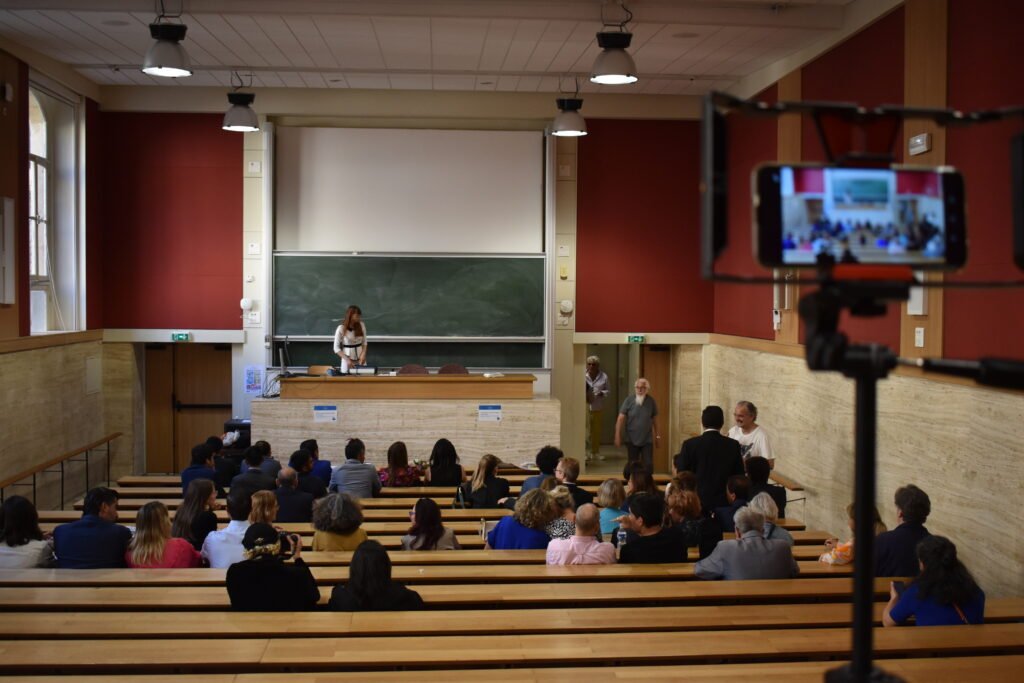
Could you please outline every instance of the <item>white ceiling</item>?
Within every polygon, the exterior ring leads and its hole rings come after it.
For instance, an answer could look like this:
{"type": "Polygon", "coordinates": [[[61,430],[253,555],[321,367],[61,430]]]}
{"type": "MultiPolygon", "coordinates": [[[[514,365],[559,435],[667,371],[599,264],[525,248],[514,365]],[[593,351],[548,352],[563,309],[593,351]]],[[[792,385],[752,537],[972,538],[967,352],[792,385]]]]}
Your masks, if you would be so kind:
{"type": "MultiPolygon", "coordinates": [[[[631,50],[641,79],[633,86],[596,86],[586,79],[598,50],[594,35],[602,27],[602,9],[609,24],[624,17],[617,4],[593,0],[417,0],[365,0],[358,2],[327,0],[185,0],[182,20],[188,27],[185,45],[196,75],[182,80],[148,77],[138,69],[151,42],[147,26],[156,17],[153,0],[0,0],[0,36],[67,64],[99,85],[231,86],[231,70],[251,73],[253,87],[336,88],[466,91],[560,92],[573,89],[573,75],[578,76],[581,92],[598,92],[700,95],[712,89],[726,89],[740,79],[805,48],[831,32],[838,35],[852,0],[638,0],[626,4],[634,15],[627,28],[634,34],[631,50]]],[[[167,12],[178,12],[181,0],[164,0],[167,12]]]]}

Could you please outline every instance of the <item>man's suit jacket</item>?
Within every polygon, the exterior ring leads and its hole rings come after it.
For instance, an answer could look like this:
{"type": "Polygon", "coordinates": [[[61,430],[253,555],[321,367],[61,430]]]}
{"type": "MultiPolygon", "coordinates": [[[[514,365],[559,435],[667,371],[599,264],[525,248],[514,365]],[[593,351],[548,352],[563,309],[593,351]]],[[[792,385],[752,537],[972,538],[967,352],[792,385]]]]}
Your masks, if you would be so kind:
{"type": "Polygon", "coordinates": [[[298,474],[298,486],[299,490],[311,494],[315,500],[328,495],[327,486],[320,477],[319,477],[311,471],[298,474]]]}
{"type": "Polygon", "coordinates": [[[309,493],[296,489],[280,487],[274,491],[279,507],[275,522],[281,523],[297,523],[310,522],[312,518],[313,496],[309,493]]]}
{"type": "Polygon", "coordinates": [[[697,562],[694,571],[696,576],[703,579],[721,579],[732,580],[755,579],[779,579],[792,578],[798,575],[799,569],[788,544],[782,540],[765,540],[760,530],[746,532],[740,539],[720,541],[710,556],[697,562]]]}
{"type": "Polygon", "coordinates": [[[117,568],[126,566],[125,554],[132,535],[128,528],[102,519],[95,515],[84,515],[80,520],[57,526],[53,532],[58,568],[83,569],[117,568]]]}
{"type": "Polygon", "coordinates": [[[726,484],[730,476],[745,474],[738,442],[725,436],[718,432],[709,430],[698,436],[685,441],[675,459],[676,469],[680,471],[686,470],[694,473],[697,481],[697,491],[704,513],[708,514],[717,507],[723,507],[728,505],[725,492],[726,484]]]}
{"type": "Polygon", "coordinates": [[[250,468],[249,470],[234,477],[231,482],[230,488],[231,494],[242,490],[249,498],[254,493],[261,490],[274,491],[276,488],[276,481],[262,472],[257,468],[250,468]]]}
{"type": "Polygon", "coordinates": [[[566,483],[565,485],[568,489],[574,500],[575,509],[578,509],[581,505],[593,503],[594,498],[593,494],[581,488],[576,483],[566,483]]]}
{"type": "Polygon", "coordinates": [[[785,518],[785,513],[787,498],[786,490],[784,487],[770,484],[766,484],[761,486],[752,486],[749,494],[750,500],[760,493],[765,492],[773,499],[778,509],[778,518],[785,518]]]}

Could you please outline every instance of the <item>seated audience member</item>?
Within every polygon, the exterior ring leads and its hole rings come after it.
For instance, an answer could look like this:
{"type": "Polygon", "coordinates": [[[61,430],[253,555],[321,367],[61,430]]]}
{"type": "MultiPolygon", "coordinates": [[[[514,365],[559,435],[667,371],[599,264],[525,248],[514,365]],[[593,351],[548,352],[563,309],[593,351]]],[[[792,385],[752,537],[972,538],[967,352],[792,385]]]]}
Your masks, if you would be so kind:
{"type": "Polygon", "coordinates": [[[319,447],[316,439],[307,439],[301,443],[299,449],[308,451],[312,457],[313,463],[311,471],[313,475],[320,479],[324,484],[325,487],[329,485],[332,474],[332,467],[330,462],[320,457],[319,447]]]}
{"type": "Polygon", "coordinates": [[[791,534],[785,529],[777,525],[778,519],[778,511],[774,501],[767,493],[762,492],[753,497],[748,506],[763,515],[765,519],[765,526],[763,532],[765,540],[784,540],[791,548],[795,542],[791,534]]]}
{"type": "Polygon", "coordinates": [[[272,455],[272,448],[268,441],[261,440],[254,443],[252,447],[258,449],[261,454],[261,459],[258,465],[251,464],[247,458],[241,466],[241,473],[245,473],[252,467],[258,467],[265,475],[271,479],[276,479],[277,474],[282,466],[272,455]]]}
{"type": "Polygon", "coordinates": [[[423,474],[419,467],[409,465],[407,448],[405,443],[401,441],[396,441],[389,448],[387,454],[388,466],[380,470],[378,474],[381,485],[389,487],[407,487],[420,485],[423,474]]]}
{"type": "Polygon", "coordinates": [[[540,473],[527,478],[523,483],[520,490],[521,496],[534,489],[539,487],[545,477],[553,476],[558,463],[563,457],[563,452],[558,448],[550,445],[542,447],[535,456],[535,462],[540,473]]]}
{"type": "Polygon", "coordinates": [[[251,496],[244,490],[237,490],[232,489],[227,498],[227,509],[230,520],[227,526],[221,530],[211,531],[206,537],[202,547],[201,554],[211,568],[225,568],[244,559],[242,540],[249,527],[249,517],[252,506],[251,496]]]}
{"type": "Polygon", "coordinates": [[[676,474],[666,486],[665,492],[666,498],[674,491],[690,491],[699,494],[695,475],[691,472],[687,471],[683,471],[676,474]]]}
{"type": "Polygon", "coordinates": [[[361,611],[402,611],[423,609],[423,602],[419,594],[392,580],[392,566],[386,550],[378,541],[367,540],[360,544],[353,555],[349,570],[349,579],[347,583],[336,585],[332,591],[329,606],[331,610],[352,612],[361,611]]]}
{"type": "Polygon", "coordinates": [[[368,538],[366,531],[360,528],[363,521],[363,514],[356,499],[346,493],[334,493],[314,503],[313,518],[314,533],[312,547],[313,551],[353,551],[368,538]]]}
{"type": "Polygon", "coordinates": [[[244,456],[244,464],[250,466],[231,480],[230,491],[244,493],[246,497],[250,497],[254,493],[261,490],[272,491],[276,488],[275,479],[265,474],[259,466],[263,458],[263,451],[255,445],[246,449],[244,456]]]}
{"type": "Polygon", "coordinates": [[[963,563],[958,559],[955,545],[943,536],[927,536],[918,543],[916,552],[920,565],[920,574],[900,592],[894,582],[890,584],[890,600],[883,612],[883,624],[888,627],[904,625],[913,616],[917,626],[933,626],[971,624],[981,624],[984,620],[985,595],[963,563]]]}
{"type": "MultiPolygon", "coordinates": [[[[826,539],[825,545],[830,549],[819,557],[819,561],[833,565],[843,565],[851,563],[854,557],[855,517],[854,503],[847,505],[846,511],[848,518],[848,526],[851,531],[851,539],[843,544],[836,538],[826,539]]],[[[876,536],[888,530],[875,506],[874,511],[875,520],[873,532],[876,536]]]]}
{"type": "Polygon", "coordinates": [[[621,527],[628,531],[625,541],[619,543],[619,563],[665,563],[684,562],[687,558],[686,546],[678,529],[663,526],[665,503],[660,493],[654,494],[643,492],[637,492],[629,503],[629,513],[621,522],[621,527]]]}
{"type": "Polygon", "coordinates": [[[477,509],[499,508],[499,501],[509,497],[510,489],[508,480],[495,475],[500,461],[493,454],[484,454],[478,463],[471,480],[460,486],[460,496],[462,503],[467,507],[477,509]]]}
{"type": "Polygon", "coordinates": [[[53,532],[54,546],[58,568],[87,569],[114,568],[125,567],[125,553],[132,536],[128,528],[118,524],[118,493],[106,487],[97,487],[88,491],[85,497],[82,518],[74,522],[57,526],[53,532]]]}
{"type": "Polygon", "coordinates": [[[548,493],[538,489],[534,489],[519,497],[515,504],[513,515],[501,518],[497,524],[487,535],[486,547],[497,550],[520,549],[545,549],[550,539],[544,530],[555,515],[554,506],[548,493]]]}
{"type": "Polygon", "coordinates": [[[202,550],[203,544],[208,534],[217,529],[218,520],[214,511],[218,508],[217,493],[212,482],[204,479],[197,479],[190,484],[182,501],[176,511],[172,526],[171,533],[172,537],[185,539],[198,551],[202,550]]]}
{"type": "Polygon", "coordinates": [[[735,440],[721,434],[724,423],[724,412],[720,406],[711,405],[703,409],[701,416],[703,431],[701,435],[686,440],[682,445],[680,451],[674,458],[674,467],[678,472],[686,471],[693,472],[697,481],[697,492],[701,501],[702,509],[708,512],[729,505],[724,496],[726,485],[730,477],[744,474],[740,444],[735,440]]]}
{"type": "MultiPolygon", "coordinates": [[[[237,458],[227,457],[222,454],[224,447],[224,442],[222,438],[217,436],[209,436],[205,443],[210,450],[213,457],[214,468],[216,475],[215,483],[217,488],[221,493],[228,488],[233,477],[240,473],[241,457],[237,458]]],[[[187,493],[187,487],[182,487],[184,488],[187,493]]]]}
{"type": "Polygon", "coordinates": [[[879,534],[875,540],[874,575],[880,577],[893,576],[900,577],[917,575],[919,570],[916,548],[918,543],[930,534],[924,524],[930,512],[930,499],[926,493],[914,485],[910,484],[898,489],[894,497],[898,525],[895,529],[879,534]]]}
{"type": "Polygon", "coordinates": [[[428,463],[428,468],[425,476],[426,484],[433,486],[446,486],[459,487],[465,480],[465,473],[454,445],[447,439],[442,438],[435,441],[428,463]]]}
{"type": "Polygon", "coordinates": [[[135,533],[128,547],[125,558],[127,566],[133,568],[195,568],[201,565],[201,554],[185,539],[172,537],[170,519],[166,506],[158,501],[151,501],[142,506],[138,511],[136,517],[135,533]]]}
{"type": "Polygon", "coordinates": [[[550,496],[555,508],[555,518],[546,526],[545,531],[550,539],[561,538],[569,538],[576,534],[575,523],[575,506],[573,498],[569,490],[562,484],[550,491],[550,496]]]}
{"type": "Polygon", "coordinates": [[[272,525],[260,523],[250,526],[243,537],[244,559],[231,565],[227,570],[226,583],[232,609],[240,611],[304,611],[314,609],[319,601],[320,595],[315,579],[301,556],[301,539],[296,533],[283,537],[272,525]],[[284,562],[289,557],[294,557],[294,563],[284,562]]]}
{"type": "Polygon", "coordinates": [[[315,500],[328,494],[327,485],[320,477],[313,473],[314,460],[311,453],[305,449],[300,449],[292,453],[288,466],[296,471],[298,477],[297,486],[298,490],[312,495],[315,500]]]}
{"type": "MultiPolygon", "coordinates": [[[[206,479],[217,482],[217,473],[214,468],[213,454],[208,445],[205,443],[194,446],[191,453],[191,464],[181,472],[182,495],[186,494],[189,484],[196,479],[206,479]]],[[[224,495],[223,489],[218,489],[218,495],[224,495]]]]}
{"type": "Polygon", "coordinates": [[[759,456],[752,456],[745,461],[746,472],[751,484],[749,494],[751,500],[759,494],[763,492],[768,494],[776,504],[779,518],[785,518],[785,512],[787,499],[786,488],[768,483],[772,467],[766,458],[759,456]]]}
{"type": "Polygon", "coordinates": [[[45,538],[39,526],[38,514],[33,504],[22,496],[15,495],[7,498],[0,509],[0,525],[3,535],[3,541],[0,545],[0,569],[19,569],[52,566],[54,561],[53,544],[52,539],[45,538]]]}
{"type": "Polygon", "coordinates": [[[600,513],[600,530],[603,537],[607,539],[613,538],[619,527],[619,518],[623,516],[622,507],[625,501],[625,489],[621,480],[617,479],[607,479],[600,486],[598,490],[597,503],[601,508],[600,513]]]}
{"type": "Polygon", "coordinates": [[[560,484],[568,489],[573,498],[576,507],[593,502],[594,498],[593,494],[579,487],[576,482],[580,472],[580,464],[578,460],[570,457],[563,457],[558,463],[554,471],[554,475],[560,484]]]}
{"type": "Polygon", "coordinates": [[[734,520],[736,539],[720,541],[710,556],[697,562],[694,570],[695,576],[704,579],[744,580],[749,579],[777,579],[792,578],[798,575],[799,568],[788,545],[782,540],[766,540],[763,535],[765,520],[763,515],[745,506],[736,512],[734,520]]]}
{"type": "Polygon", "coordinates": [[[440,508],[434,500],[429,498],[419,498],[410,514],[411,525],[408,534],[402,537],[401,546],[403,550],[457,550],[461,547],[453,531],[443,526],[440,508]]]}
{"type": "Polygon", "coordinates": [[[697,547],[701,559],[708,556],[722,538],[721,526],[712,518],[703,516],[699,497],[695,491],[672,487],[666,498],[665,526],[676,528],[681,535],[684,544],[688,547],[697,547]]]}
{"type": "Polygon", "coordinates": [[[251,500],[251,507],[248,519],[250,526],[258,523],[269,524],[273,524],[278,513],[279,508],[276,496],[274,492],[260,491],[253,494],[251,500]]]}
{"type": "Polygon", "coordinates": [[[278,509],[275,521],[279,523],[309,523],[312,518],[313,495],[298,489],[298,473],[290,467],[283,467],[279,473],[277,479],[278,489],[273,493],[276,497],[278,509]]]}
{"type": "Polygon", "coordinates": [[[627,464],[625,470],[626,486],[625,491],[626,495],[624,511],[628,511],[631,499],[638,494],[643,493],[660,496],[661,494],[654,480],[650,469],[641,461],[634,461],[627,464]]]}
{"type": "Polygon", "coordinates": [[[565,538],[553,538],[548,545],[546,555],[546,563],[550,565],[611,564],[616,562],[614,548],[611,543],[598,541],[597,537],[600,527],[600,518],[598,508],[592,504],[584,504],[577,508],[575,522],[575,535],[565,538]]]}
{"type": "Polygon", "coordinates": [[[749,487],[749,479],[745,476],[737,475],[729,478],[725,492],[728,505],[714,509],[714,516],[722,527],[723,532],[734,532],[733,522],[735,514],[739,509],[748,505],[749,487]]]}
{"type": "Polygon", "coordinates": [[[375,467],[371,464],[365,463],[365,445],[359,438],[353,438],[348,441],[345,448],[346,461],[332,474],[329,490],[332,493],[346,493],[356,498],[370,498],[375,496],[380,492],[381,484],[375,467]]]}

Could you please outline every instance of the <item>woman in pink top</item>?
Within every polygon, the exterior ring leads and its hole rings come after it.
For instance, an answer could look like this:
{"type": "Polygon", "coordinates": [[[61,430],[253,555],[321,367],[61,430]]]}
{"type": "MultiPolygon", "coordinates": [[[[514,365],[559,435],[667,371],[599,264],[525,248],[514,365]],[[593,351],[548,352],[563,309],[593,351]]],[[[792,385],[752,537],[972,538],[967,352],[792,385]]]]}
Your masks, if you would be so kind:
{"type": "Polygon", "coordinates": [[[181,538],[171,538],[171,525],[167,508],[162,502],[154,501],[144,505],[137,513],[135,533],[126,553],[126,564],[132,568],[188,568],[199,567],[201,563],[200,555],[188,540],[181,538]]]}
{"type": "Polygon", "coordinates": [[[611,564],[616,562],[614,547],[610,543],[597,541],[600,526],[599,511],[593,504],[584,504],[576,510],[576,535],[565,538],[551,540],[547,547],[546,564],[553,565],[611,564]]]}

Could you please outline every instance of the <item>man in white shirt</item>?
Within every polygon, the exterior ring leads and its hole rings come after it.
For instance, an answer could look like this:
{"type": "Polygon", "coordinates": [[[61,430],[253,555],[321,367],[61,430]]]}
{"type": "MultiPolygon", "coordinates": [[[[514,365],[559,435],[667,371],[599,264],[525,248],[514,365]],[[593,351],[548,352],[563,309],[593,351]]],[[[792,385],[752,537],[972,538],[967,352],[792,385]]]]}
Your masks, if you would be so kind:
{"type": "Polygon", "coordinates": [[[553,565],[610,564],[615,563],[615,551],[611,543],[598,541],[596,537],[600,529],[599,512],[594,504],[583,504],[576,512],[576,534],[568,538],[554,539],[549,543],[546,554],[546,564],[553,565]]]}
{"type": "Polygon", "coordinates": [[[757,456],[767,459],[771,467],[775,467],[775,460],[769,437],[766,431],[756,423],[757,409],[755,405],[748,401],[741,401],[736,404],[734,412],[735,425],[728,432],[729,437],[739,442],[742,456],[744,460],[757,456]]]}
{"type": "Polygon", "coordinates": [[[244,560],[243,538],[249,526],[248,518],[251,510],[251,498],[248,491],[229,493],[227,500],[227,509],[231,520],[226,528],[209,533],[204,541],[201,553],[202,557],[207,560],[211,568],[226,568],[233,564],[244,560]]]}
{"type": "Polygon", "coordinates": [[[600,359],[593,354],[586,359],[586,370],[585,374],[586,390],[589,423],[589,452],[586,460],[597,459],[603,459],[599,454],[603,422],[604,397],[610,393],[608,376],[600,368],[600,359]]]}

